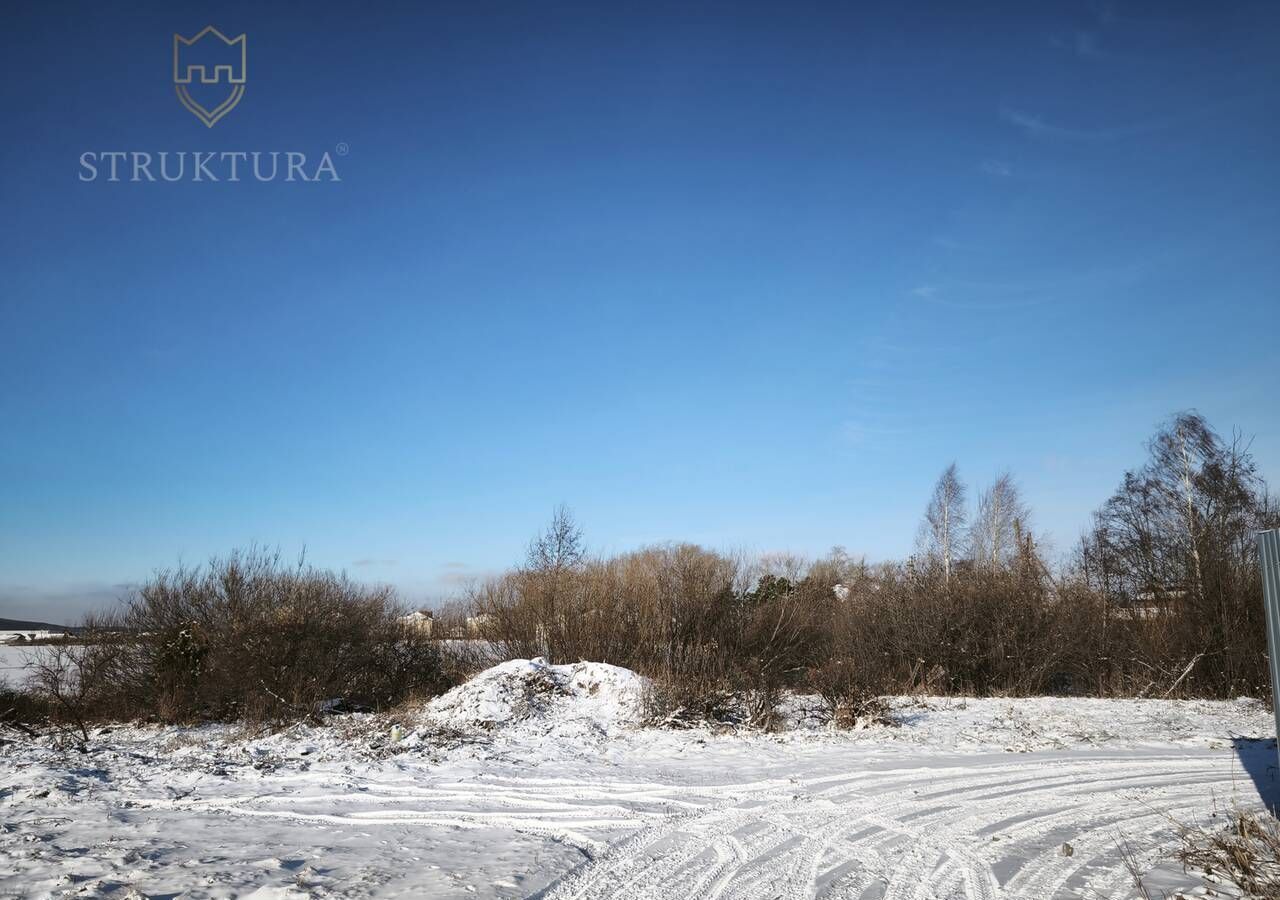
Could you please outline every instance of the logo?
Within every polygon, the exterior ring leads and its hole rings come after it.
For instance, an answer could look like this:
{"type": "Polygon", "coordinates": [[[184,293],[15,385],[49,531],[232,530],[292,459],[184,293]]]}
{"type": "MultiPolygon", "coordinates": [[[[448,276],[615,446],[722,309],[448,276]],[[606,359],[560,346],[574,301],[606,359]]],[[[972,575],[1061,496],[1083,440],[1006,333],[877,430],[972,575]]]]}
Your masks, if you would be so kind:
{"type": "Polygon", "coordinates": [[[246,79],[246,35],[242,34],[234,39],[229,39],[210,24],[191,39],[174,34],[173,53],[173,75],[176,92],[181,103],[210,129],[237,105],[244,94],[246,79]]]}
{"type": "MultiPolygon", "coordinates": [[[[264,182],[342,182],[333,159],[347,156],[352,148],[345,142],[336,142],[332,154],[327,150],[240,149],[215,151],[171,148],[86,150],[80,156],[80,182],[215,183],[264,182]]],[[[191,38],[173,34],[173,77],[176,93],[183,106],[210,129],[236,107],[243,96],[246,83],[246,34],[231,39],[210,24],[191,38]]]]}

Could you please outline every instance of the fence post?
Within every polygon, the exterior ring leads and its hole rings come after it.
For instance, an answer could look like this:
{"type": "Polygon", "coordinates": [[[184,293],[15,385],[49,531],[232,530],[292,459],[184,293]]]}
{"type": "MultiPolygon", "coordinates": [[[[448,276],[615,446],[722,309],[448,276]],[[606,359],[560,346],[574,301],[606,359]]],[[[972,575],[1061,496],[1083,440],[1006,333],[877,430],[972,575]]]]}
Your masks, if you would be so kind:
{"type": "Polygon", "coordinates": [[[1273,529],[1257,533],[1260,563],[1263,583],[1267,628],[1267,640],[1273,697],[1273,709],[1277,725],[1278,752],[1280,752],[1280,530],[1273,529]]]}

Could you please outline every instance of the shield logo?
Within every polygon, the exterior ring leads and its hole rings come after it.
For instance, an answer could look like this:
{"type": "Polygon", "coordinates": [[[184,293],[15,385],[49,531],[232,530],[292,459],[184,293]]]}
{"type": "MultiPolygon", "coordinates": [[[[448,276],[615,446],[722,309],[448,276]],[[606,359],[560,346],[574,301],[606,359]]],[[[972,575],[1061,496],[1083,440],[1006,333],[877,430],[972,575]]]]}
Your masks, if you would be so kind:
{"type": "Polygon", "coordinates": [[[238,104],[244,93],[246,78],[246,35],[242,34],[234,39],[229,39],[210,24],[189,40],[175,32],[173,46],[173,75],[176,92],[182,105],[210,128],[238,104]]]}

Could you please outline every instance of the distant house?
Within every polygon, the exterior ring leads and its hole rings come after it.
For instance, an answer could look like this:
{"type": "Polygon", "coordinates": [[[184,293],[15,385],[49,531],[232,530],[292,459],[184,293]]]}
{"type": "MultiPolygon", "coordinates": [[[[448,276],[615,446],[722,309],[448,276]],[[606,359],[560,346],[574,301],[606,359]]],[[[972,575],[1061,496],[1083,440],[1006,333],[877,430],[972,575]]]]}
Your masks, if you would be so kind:
{"type": "Polygon", "coordinates": [[[428,610],[416,610],[401,618],[400,621],[406,626],[422,632],[427,636],[431,636],[434,623],[434,616],[432,612],[428,610]]]}
{"type": "Polygon", "coordinates": [[[474,616],[469,616],[466,621],[466,632],[468,638],[475,638],[484,637],[489,630],[496,624],[496,620],[494,616],[490,614],[481,614],[474,616]]]}
{"type": "Polygon", "coordinates": [[[1117,606],[1115,611],[1118,618],[1136,620],[1145,620],[1157,618],[1172,612],[1176,603],[1187,597],[1188,593],[1185,588],[1171,587],[1139,591],[1132,601],[1117,606]]]}
{"type": "Polygon", "coordinates": [[[842,604],[852,601],[869,599],[869,595],[877,594],[881,589],[881,585],[878,581],[867,579],[859,581],[856,589],[841,582],[833,586],[833,594],[837,602],[842,604]]]}
{"type": "Polygon", "coordinates": [[[48,630],[31,631],[9,630],[0,630],[0,644],[24,643],[57,641],[68,637],[68,633],[48,630]]]}

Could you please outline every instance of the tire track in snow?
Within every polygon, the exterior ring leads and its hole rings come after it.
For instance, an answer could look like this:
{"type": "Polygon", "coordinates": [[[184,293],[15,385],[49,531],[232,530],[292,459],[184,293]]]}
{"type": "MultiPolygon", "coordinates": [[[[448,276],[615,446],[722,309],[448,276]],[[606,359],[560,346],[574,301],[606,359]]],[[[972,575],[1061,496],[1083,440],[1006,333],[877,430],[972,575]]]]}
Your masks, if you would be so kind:
{"type": "Polygon", "coordinates": [[[815,898],[882,900],[986,900],[1125,897],[1131,886],[1117,847],[1122,834],[1143,848],[1172,843],[1175,831],[1170,818],[1193,819],[1214,797],[1232,794],[1235,767],[1221,755],[1185,754],[1123,756],[1079,753],[1066,756],[923,757],[917,766],[878,768],[864,759],[860,770],[808,778],[778,778],[719,784],[504,776],[434,782],[392,778],[317,784],[239,797],[155,799],[137,805],[333,825],[395,825],[468,829],[497,827],[545,837],[582,849],[590,860],[546,890],[544,900],[811,900],[815,898]],[[1075,848],[1070,857],[1059,852],[1065,841],[1075,848]]]}
{"type": "Polygon", "coordinates": [[[1192,817],[1219,796],[1230,795],[1237,779],[1232,764],[1222,757],[1182,755],[1092,758],[1078,755],[1056,759],[999,758],[972,764],[857,772],[754,791],[749,802],[726,801],[645,829],[558,881],[541,896],[546,900],[599,900],[603,898],[674,900],[716,897],[725,900],[808,900],[812,898],[882,898],[886,900],[995,900],[1133,896],[1132,882],[1119,854],[1122,836],[1147,847],[1176,844],[1174,819],[1192,817]],[[1064,842],[1072,844],[1072,855],[1062,853],[1064,842]]]}

